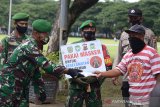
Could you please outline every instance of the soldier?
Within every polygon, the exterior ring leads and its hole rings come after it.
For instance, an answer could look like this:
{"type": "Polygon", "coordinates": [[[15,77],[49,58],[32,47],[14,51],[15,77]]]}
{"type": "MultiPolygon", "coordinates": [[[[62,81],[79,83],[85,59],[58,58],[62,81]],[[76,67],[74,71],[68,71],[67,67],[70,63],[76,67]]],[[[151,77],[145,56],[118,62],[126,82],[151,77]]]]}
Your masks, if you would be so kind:
{"type": "Polygon", "coordinates": [[[37,19],[39,20],[34,21],[32,25],[33,29],[32,34],[32,38],[29,38],[26,42],[19,45],[13,52],[1,71],[0,80],[0,107],[20,107],[20,104],[23,97],[23,89],[26,89],[28,86],[35,73],[35,68],[40,67],[46,72],[59,78],[61,77],[63,73],[67,74],[74,78],[79,75],[80,70],[72,69],[67,69],[63,66],[58,66],[55,64],[47,60],[40,51],[41,47],[49,41],[49,33],[51,29],[51,25],[48,21],[41,19],[37,19]]]}
{"type": "MultiPolygon", "coordinates": [[[[70,83],[69,90],[69,94],[66,103],[65,107],[83,107],[83,101],[85,100],[86,107],[102,107],[101,93],[100,90],[101,85],[103,82],[105,78],[98,78],[91,76],[87,76],[89,77],[80,77],[76,79],[70,79],[69,82],[70,83]],[[91,88],[91,90],[88,89],[91,88]],[[88,87],[90,88],[87,88],[88,87]]],[[[77,43],[89,41],[96,40],[95,35],[96,29],[96,25],[94,21],[92,20],[88,20],[84,22],[83,22],[81,26],[80,25],[81,33],[82,37],[83,35],[83,39],[77,42],[73,42],[76,43],[77,43]]],[[[106,71],[107,70],[111,69],[112,64],[109,53],[108,52],[107,47],[104,45],[102,45],[102,47],[105,63],[106,67],[106,71]]]]}
{"type": "Polygon", "coordinates": [[[144,40],[145,38],[145,30],[143,26],[137,24],[133,26],[128,30],[125,31],[129,34],[129,43],[131,48],[123,57],[120,63],[114,68],[113,69],[106,72],[95,72],[96,75],[97,73],[97,77],[101,77],[102,76],[111,78],[114,77],[119,76],[123,74],[123,75],[127,73],[128,74],[127,76],[129,85],[129,89],[130,101],[131,105],[128,107],[148,107],[149,105],[150,94],[153,90],[154,91],[156,92],[160,85],[160,68],[159,70],[160,64],[160,56],[155,49],[145,44],[144,40]]]}
{"type": "MultiPolygon", "coordinates": [[[[12,35],[5,37],[6,38],[2,39],[1,44],[2,50],[0,54],[0,69],[2,69],[4,64],[6,63],[9,57],[13,52],[16,47],[27,40],[30,36],[26,35],[27,30],[28,26],[28,23],[29,15],[25,13],[17,13],[11,18],[14,20],[14,24],[15,28],[11,34],[12,35]]],[[[36,95],[40,101],[44,101],[46,99],[46,95],[44,85],[43,80],[39,71],[39,68],[37,68],[35,72],[35,76],[34,74],[33,79],[34,91],[36,95]]],[[[23,94],[24,96],[22,101],[21,106],[28,103],[29,101],[29,87],[27,87],[27,88],[23,90],[23,94]]]]}
{"type": "Polygon", "coordinates": [[[28,27],[28,23],[29,15],[25,13],[19,13],[15,14],[12,18],[14,21],[14,25],[15,29],[13,31],[10,35],[11,36],[8,36],[1,40],[1,45],[2,49],[0,55],[1,60],[0,63],[0,69],[2,69],[4,64],[5,63],[6,63],[8,58],[16,47],[21,43],[25,41],[28,37],[25,33],[26,33],[28,27]]]}
{"type": "MultiPolygon", "coordinates": [[[[144,42],[148,45],[156,49],[157,49],[157,44],[155,36],[153,32],[148,28],[142,25],[143,16],[142,18],[142,11],[140,9],[132,8],[134,9],[129,9],[128,13],[129,21],[129,22],[132,26],[136,24],[141,25],[144,27],[145,31],[145,33],[144,42]]],[[[126,32],[122,32],[120,39],[118,48],[118,52],[117,56],[116,56],[113,64],[113,68],[116,67],[121,60],[125,53],[126,54],[130,48],[129,42],[128,39],[129,36],[128,35],[126,32]]],[[[125,107],[128,107],[129,97],[129,86],[127,78],[128,73],[123,76],[123,80],[122,87],[121,87],[123,99],[125,100],[125,107]]],[[[113,83],[116,84],[118,83],[118,78],[113,78],[113,83]]],[[[137,48],[138,50],[138,47],[137,48]]]]}

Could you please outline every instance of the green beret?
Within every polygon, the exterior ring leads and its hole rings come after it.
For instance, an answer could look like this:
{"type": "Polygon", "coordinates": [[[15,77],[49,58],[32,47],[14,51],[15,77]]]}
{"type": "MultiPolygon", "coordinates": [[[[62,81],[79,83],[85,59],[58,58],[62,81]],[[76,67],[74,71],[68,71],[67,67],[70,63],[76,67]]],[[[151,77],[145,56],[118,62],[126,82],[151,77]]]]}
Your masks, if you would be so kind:
{"type": "Polygon", "coordinates": [[[11,18],[14,20],[24,20],[22,19],[27,20],[28,20],[29,16],[28,14],[24,13],[17,13],[11,18]]]}
{"type": "Polygon", "coordinates": [[[39,19],[35,20],[32,24],[33,29],[39,32],[50,32],[51,30],[51,23],[46,20],[42,19],[39,19]]]}
{"type": "Polygon", "coordinates": [[[92,27],[96,27],[96,25],[94,21],[92,20],[88,20],[84,22],[83,22],[81,26],[80,25],[80,29],[82,29],[87,26],[92,27]]]}

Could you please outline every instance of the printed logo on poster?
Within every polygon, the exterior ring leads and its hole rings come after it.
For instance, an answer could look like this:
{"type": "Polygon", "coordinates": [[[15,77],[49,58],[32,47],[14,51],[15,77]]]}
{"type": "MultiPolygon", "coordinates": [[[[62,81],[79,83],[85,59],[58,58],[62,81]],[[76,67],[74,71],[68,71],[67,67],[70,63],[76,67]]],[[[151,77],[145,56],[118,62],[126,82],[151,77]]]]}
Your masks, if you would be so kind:
{"type": "MultiPolygon", "coordinates": [[[[105,71],[106,70],[105,67],[104,59],[103,55],[102,46],[101,42],[98,40],[94,40],[96,41],[92,41],[86,42],[78,43],[66,45],[61,46],[61,51],[62,55],[63,65],[68,68],[74,68],[83,70],[82,74],[86,76],[93,75],[92,73],[97,70],[101,71],[105,71]]],[[[66,76],[69,77],[71,76],[66,76]]]]}

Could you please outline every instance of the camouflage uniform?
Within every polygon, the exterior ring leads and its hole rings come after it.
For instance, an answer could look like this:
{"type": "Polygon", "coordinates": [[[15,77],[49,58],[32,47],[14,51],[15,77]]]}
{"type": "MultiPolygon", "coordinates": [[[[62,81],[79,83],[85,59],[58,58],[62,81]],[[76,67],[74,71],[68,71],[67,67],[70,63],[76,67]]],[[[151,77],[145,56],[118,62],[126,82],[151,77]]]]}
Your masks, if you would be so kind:
{"type": "MultiPolygon", "coordinates": [[[[14,36],[14,30],[11,34],[11,36],[5,37],[6,38],[2,39],[1,44],[3,48],[2,52],[0,54],[0,69],[2,69],[4,65],[7,61],[9,57],[13,52],[15,48],[27,39],[27,35],[22,35],[21,38],[16,38],[18,37],[14,36]]],[[[24,88],[23,95],[24,95],[23,98],[22,105],[27,102],[29,102],[29,88],[25,89],[24,88]]],[[[26,105],[26,107],[28,106],[30,105],[26,105]]]]}
{"type": "Polygon", "coordinates": [[[27,35],[20,36],[22,37],[20,38],[16,38],[18,37],[14,36],[14,32],[10,34],[12,35],[10,36],[8,36],[1,40],[1,44],[3,48],[2,52],[0,54],[0,69],[2,69],[4,64],[6,63],[9,57],[13,52],[16,47],[22,43],[25,42],[26,38],[27,40],[27,35]]]}
{"type": "MultiPolygon", "coordinates": [[[[12,18],[14,22],[14,27],[15,27],[14,31],[9,35],[11,36],[8,36],[1,40],[1,44],[0,47],[2,47],[1,51],[0,52],[0,70],[2,69],[4,65],[7,61],[10,55],[13,53],[14,49],[22,43],[26,41],[26,39],[31,36],[29,36],[25,34],[26,30],[27,30],[28,24],[29,15],[25,13],[16,13],[12,18]]],[[[34,88],[36,90],[34,90],[36,94],[39,98],[43,98],[44,101],[45,97],[45,93],[43,80],[42,80],[40,72],[39,74],[39,69],[37,68],[35,72],[37,72],[34,76],[33,80],[34,88]],[[41,96],[42,95],[44,96],[41,96]]],[[[22,105],[28,103],[29,101],[29,87],[27,87],[27,88],[23,90],[23,96],[22,105]]],[[[25,105],[28,107],[29,107],[29,105],[25,105]]]]}
{"type": "MultiPolygon", "coordinates": [[[[27,40],[27,38],[31,37],[27,35],[25,35],[25,34],[20,37],[22,38],[16,38],[18,37],[14,36],[14,30],[11,34],[11,36],[9,36],[3,39],[1,42],[3,49],[1,53],[0,54],[0,68],[1,70],[3,66],[7,61],[9,57],[13,52],[16,47],[27,40]]],[[[32,83],[34,87],[34,91],[37,96],[44,97],[45,100],[45,89],[43,80],[41,75],[39,71],[39,68],[37,68],[35,72],[35,74],[32,79],[32,83]],[[42,95],[44,96],[41,96],[42,95]]],[[[29,101],[29,88],[28,86],[26,90],[25,88],[23,91],[23,97],[22,106],[24,103],[28,103],[29,101]]],[[[29,105],[26,105],[26,107],[29,107],[29,105]]]]}
{"type": "MultiPolygon", "coordinates": [[[[118,51],[118,53],[114,60],[113,67],[113,68],[117,66],[115,65],[118,65],[122,58],[124,54],[126,54],[128,51],[129,50],[131,49],[129,43],[128,39],[129,37],[128,33],[124,32],[122,32],[119,42],[118,51]]],[[[157,49],[157,43],[156,38],[152,30],[150,30],[150,29],[143,26],[145,30],[145,33],[144,42],[148,45],[156,49],[157,49]]],[[[123,81],[122,79],[123,83],[121,88],[122,90],[122,95],[124,99],[125,101],[126,99],[126,107],[128,107],[127,101],[128,103],[129,99],[129,91],[128,93],[129,89],[129,86],[127,78],[128,73],[126,73],[123,77],[123,81]]]]}
{"type": "Polygon", "coordinates": [[[0,106],[18,107],[20,102],[21,99],[22,101],[23,92],[22,90],[26,88],[29,84],[30,80],[31,80],[35,73],[35,69],[38,67],[42,67],[46,72],[54,75],[57,77],[59,77],[60,76],[62,72],[58,72],[57,67],[55,64],[53,64],[46,59],[40,52],[34,39],[30,38],[30,40],[29,40],[23,44],[19,45],[14,51],[12,55],[10,57],[7,63],[7,64],[4,65],[4,70],[3,68],[1,73],[0,80],[0,106]]]}
{"type": "MultiPolygon", "coordinates": [[[[68,95],[65,107],[83,107],[83,101],[85,100],[86,107],[102,107],[101,90],[100,90],[101,85],[105,79],[106,78],[100,77],[102,78],[99,78],[95,81],[92,83],[90,83],[91,92],[87,92],[87,87],[85,86],[83,86],[79,84],[72,79],[69,79],[70,86],[69,87],[69,97],[68,95]]],[[[106,67],[106,71],[107,70],[111,69],[112,63],[110,57],[110,56],[107,49],[105,45],[102,45],[102,51],[103,49],[104,58],[106,67]]],[[[83,39],[77,42],[73,42],[76,43],[84,42],[84,41],[83,39]]]]}

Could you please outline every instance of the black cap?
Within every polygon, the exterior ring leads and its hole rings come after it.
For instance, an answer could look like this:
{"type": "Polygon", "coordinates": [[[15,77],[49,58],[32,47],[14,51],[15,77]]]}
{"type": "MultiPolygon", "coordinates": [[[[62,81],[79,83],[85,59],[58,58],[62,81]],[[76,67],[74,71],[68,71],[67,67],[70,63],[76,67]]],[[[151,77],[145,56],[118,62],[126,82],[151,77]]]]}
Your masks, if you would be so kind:
{"type": "Polygon", "coordinates": [[[133,26],[128,30],[126,30],[124,31],[128,33],[128,34],[132,33],[136,33],[140,34],[145,35],[145,30],[143,26],[137,24],[133,26]]]}
{"type": "Polygon", "coordinates": [[[130,16],[142,16],[142,11],[141,10],[136,8],[131,8],[133,9],[129,9],[128,14],[130,16]]]}

